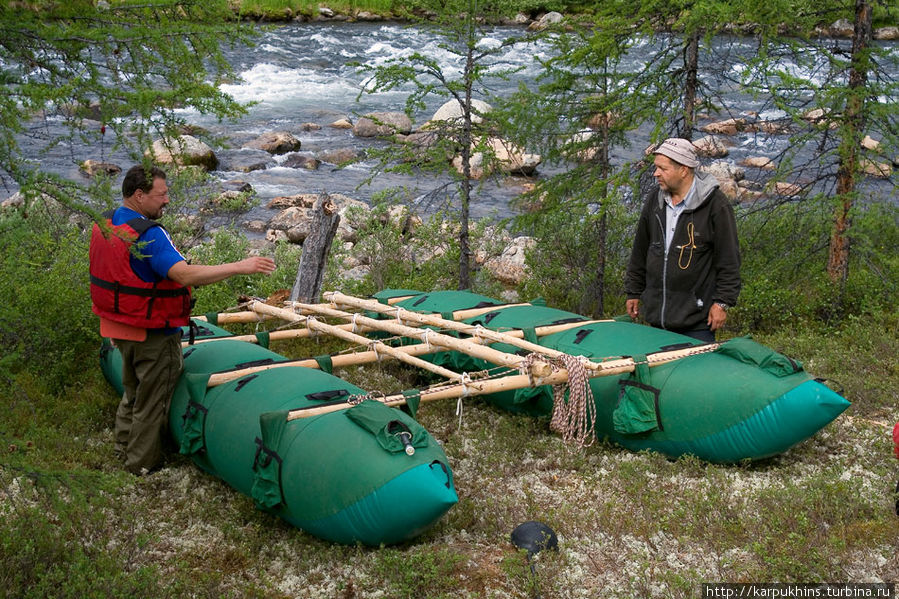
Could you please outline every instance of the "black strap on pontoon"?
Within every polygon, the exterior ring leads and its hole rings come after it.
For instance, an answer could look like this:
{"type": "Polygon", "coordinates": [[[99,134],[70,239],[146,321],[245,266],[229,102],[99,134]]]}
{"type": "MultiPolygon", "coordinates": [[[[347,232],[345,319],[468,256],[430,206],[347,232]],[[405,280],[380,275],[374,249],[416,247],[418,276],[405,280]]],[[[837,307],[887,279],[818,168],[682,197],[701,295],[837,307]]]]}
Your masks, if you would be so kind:
{"type": "Polygon", "coordinates": [[[438,460],[434,460],[430,465],[438,464],[443,470],[447,477],[447,481],[444,485],[448,488],[452,488],[450,486],[451,476],[449,471],[446,465],[442,462],[438,460]]]}
{"type": "Polygon", "coordinates": [[[490,321],[500,314],[500,311],[494,311],[488,313],[484,315],[484,319],[483,324],[485,325],[489,324],[490,321]]]}
{"type": "Polygon", "coordinates": [[[426,301],[429,296],[426,294],[427,295],[423,295],[412,304],[413,307],[417,306],[423,302],[426,301]]]}
{"type": "Polygon", "coordinates": [[[276,451],[265,446],[262,439],[259,437],[255,437],[256,450],[254,460],[254,468],[257,464],[262,467],[267,467],[273,459],[280,465],[284,464],[281,456],[276,451]],[[261,462],[260,459],[260,455],[265,454],[261,462]]]}
{"type": "Polygon", "coordinates": [[[579,329],[576,334],[573,343],[576,344],[580,344],[588,335],[592,333],[594,329],[588,329],[579,329]]]}
{"type": "Polygon", "coordinates": [[[349,391],[346,389],[337,389],[333,390],[322,391],[304,395],[308,399],[312,401],[329,401],[339,397],[349,396],[349,391]]]}
{"type": "Polygon", "coordinates": [[[255,374],[253,374],[240,380],[236,386],[234,392],[238,392],[245,386],[254,379],[259,376],[255,374]]]}
{"type": "Polygon", "coordinates": [[[195,345],[194,347],[191,347],[184,352],[183,355],[183,359],[187,358],[197,349],[195,345]]]}
{"type": "Polygon", "coordinates": [[[701,345],[694,342],[681,342],[660,347],[658,351],[663,352],[678,350],[698,346],[696,345],[701,345]]]}
{"type": "Polygon", "coordinates": [[[233,370],[240,370],[252,367],[268,365],[276,363],[276,360],[272,358],[264,358],[262,359],[235,364],[233,370]]]}
{"type": "Polygon", "coordinates": [[[576,317],[572,317],[559,319],[548,324],[544,326],[553,326],[571,323],[578,322],[582,322],[588,319],[578,316],[576,317]]]}

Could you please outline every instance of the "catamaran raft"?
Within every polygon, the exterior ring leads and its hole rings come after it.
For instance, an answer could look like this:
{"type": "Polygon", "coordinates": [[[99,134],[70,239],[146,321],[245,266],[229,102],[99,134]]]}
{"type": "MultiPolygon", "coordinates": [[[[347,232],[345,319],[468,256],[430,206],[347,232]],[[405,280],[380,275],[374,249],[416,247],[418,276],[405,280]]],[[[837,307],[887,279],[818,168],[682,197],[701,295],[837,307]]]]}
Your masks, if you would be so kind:
{"type": "MultiPolygon", "coordinates": [[[[201,468],[255,499],[256,504],[315,536],[340,543],[391,544],[414,538],[438,520],[457,500],[450,463],[437,441],[413,418],[421,401],[480,396],[488,403],[510,411],[551,417],[551,427],[569,441],[583,446],[604,438],[632,450],[653,450],[674,458],[687,454],[715,463],[734,463],[777,455],[815,434],[848,407],[850,402],[804,371],[800,363],[744,337],[717,344],[699,344],[691,338],[637,324],[613,320],[598,321],[535,303],[507,305],[488,297],[462,291],[386,290],[367,300],[336,293],[325,293],[326,304],[287,303],[283,308],[252,300],[243,312],[209,314],[194,319],[193,337],[184,343],[184,373],[172,399],[169,427],[177,446],[201,468]],[[397,359],[446,379],[433,386],[386,395],[361,389],[330,374],[334,367],[386,359],[397,359]],[[326,333],[362,347],[357,351],[292,361],[266,348],[270,340],[326,333]],[[283,320],[283,327],[246,336],[232,336],[218,324],[283,320]]],[[[100,359],[107,379],[121,392],[121,361],[117,351],[106,342],[100,359]]]]}

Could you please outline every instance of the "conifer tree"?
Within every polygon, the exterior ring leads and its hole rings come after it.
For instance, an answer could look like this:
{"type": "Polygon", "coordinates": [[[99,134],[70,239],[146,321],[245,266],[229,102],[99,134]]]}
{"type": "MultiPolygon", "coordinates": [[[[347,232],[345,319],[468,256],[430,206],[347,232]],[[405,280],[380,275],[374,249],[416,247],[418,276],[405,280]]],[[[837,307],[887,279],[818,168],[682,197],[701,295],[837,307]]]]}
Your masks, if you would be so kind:
{"type": "Polygon", "coordinates": [[[44,152],[67,151],[74,166],[90,156],[83,156],[83,147],[96,148],[96,157],[113,150],[124,150],[138,160],[149,144],[150,135],[170,135],[180,124],[175,108],[190,108],[222,118],[240,115],[245,109],[218,89],[218,83],[233,74],[223,56],[221,44],[247,42],[251,31],[238,25],[226,0],[20,0],[0,4],[0,163],[0,188],[19,188],[29,197],[44,193],[72,207],[91,212],[88,190],[82,184],[55,175],[41,168],[41,156],[23,155],[23,142],[44,152]]]}

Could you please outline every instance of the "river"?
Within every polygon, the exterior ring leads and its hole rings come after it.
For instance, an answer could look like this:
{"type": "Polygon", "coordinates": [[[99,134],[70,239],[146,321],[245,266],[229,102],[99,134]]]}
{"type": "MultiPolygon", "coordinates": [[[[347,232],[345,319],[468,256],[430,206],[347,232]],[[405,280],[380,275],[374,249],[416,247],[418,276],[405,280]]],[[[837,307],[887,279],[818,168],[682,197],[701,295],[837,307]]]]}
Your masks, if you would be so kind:
{"type": "MultiPolygon", "coordinates": [[[[437,60],[444,72],[452,74],[461,71],[460,58],[440,47],[442,39],[430,31],[393,23],[332,23],[328,24],[293,24],[274,27],[264,32],[255,46],[225,52],[242,80],[222,86],[223,90],[238,100],[253,103],[247,115],[236,122],[222,122],[195,112],[182,111],[185,120],[229,141],[231,148],[215,149],[225,165],[232,163],[241,145],[265,132],[286,130],[302,140],[301,152],[312,153],[350,147],[361,150],[386,143],[375,139],[354,137],[351,131],[328,126],[340,118],[358,119],[358,115],[373,111],[403,111],[407,89],[382,93],[360,95],[366,76],[348,62],[379,66],[392,58],[407,56],[417,51],[437,60]],[[303,123],[316,123],[321,129],[304,131],[303,123]]],[[[368,201],[378,190],[404,186],[408,198],[420,197],[446,181],[430,174],[416,177],[382,173],[369,185],[363,185],[376,164],[368,159],[341,169],[324,162],[318,170],[283,167],[284,155],[270,159],[267,168],[250,172],[219,170],[212,175],[220,181],[239,179],[249,182],[263,201],[276,196],[323,191],[340,193],[368,201]]],[[[762,110],[761,118],[776,118],[783,114],[765,109],[765,100],[742,94],[736,82],[743,64],[739,57],[755,53],[751,37],[719,36],[712,41],[712,52],[703,54],[705,82],[718,92],[717,101],[726,103],[733,113],[762,110]]],[[[512,81],[492,81],[494,93],[511,92],[522,80],[532,82],[540,69],[536,57],[548,57],[551,50],[546,42],[505,48],[495,61],[500,67],[521,69],[512,81]]],[[[529,180],[523,177],[506,177],[478,188],[472,206],[473,217],[511,215],[510,201],[522,192],[529,180]]],[[[71,178],[79,178],[77,163],[85,158],[106,159],[126,168],[130,163],[126,156],[104,153],[102,147],[60,148],[42,158],[42,167],[71,178]]],[[[788,142],[787,136],[764,136],[746,132],[730,138],[735,144],[726,160],[735,163],[747,156],[776,156],[788,142]]],[[[630,147],[615,149],[614,162],[635,159],[648,143],[648,131],[635,131],[630,147]]],[[[501,40],[523,30],[509,27],[490,29],[480,44],[497,48],[501,40]]],[[[628,59],[634,67],[651,57],[655,48],[647,42],[635,48],[628,59]]],[[[425,110],[413,116],[416,126],[423,124],[446,99],[434,96],[425,110]]],[[[892,193],[891,182],[870,180],[867,184],[879,195],[892,193]]],[[[549,176],[561,167],[542,164],[537,176],[549,176]]],[[[271,211],[258,206],[248,218],[267,218],[271,211]]]]}

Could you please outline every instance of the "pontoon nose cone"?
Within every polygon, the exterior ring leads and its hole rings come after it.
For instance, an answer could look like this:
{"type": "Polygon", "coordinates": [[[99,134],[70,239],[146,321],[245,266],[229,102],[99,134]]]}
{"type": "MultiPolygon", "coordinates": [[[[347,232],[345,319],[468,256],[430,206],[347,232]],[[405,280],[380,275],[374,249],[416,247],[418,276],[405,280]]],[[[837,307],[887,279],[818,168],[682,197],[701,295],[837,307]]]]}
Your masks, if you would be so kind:
{"type": "Polygon", "coordinates": [[[527,550],[529,557],[543,550],[549,549],[554,550],[558,550],[558,539],[556,533],[544,523],[536,521],[527,521],[516,527],[511,534],[511,540],[512,544],[519,548],[527,550]]]}

